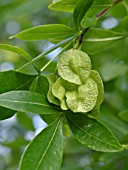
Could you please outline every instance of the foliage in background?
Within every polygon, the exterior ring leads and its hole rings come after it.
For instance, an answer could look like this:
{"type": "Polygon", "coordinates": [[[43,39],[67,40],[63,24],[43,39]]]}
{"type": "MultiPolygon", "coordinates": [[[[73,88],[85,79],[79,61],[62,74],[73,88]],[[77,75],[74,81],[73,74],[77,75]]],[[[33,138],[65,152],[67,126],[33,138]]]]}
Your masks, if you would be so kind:
{"type": "MultiPolygon", "coordinates": [[[[36,160],[32,165],[31,169],[38,165],[37,169],[40,169],[41,162],[47,170],[51,165],[53,170],[59,169],[61,161],[63,149],[64,147],[64,157],[61,169],[68,170],[89,170],[87,169],[103,170],[107,169],[116,170],[120,169],[124,170],[128,168],[128,150],[120,151],[120,154],[116,153],[110,153],[96,152],[83,146],[77,142],[72,135],[70,136],[69,128],[66,121],[63,125],[63,132],[67,137],[63,142],[60,126],[61,118],[58,118],[59,109],[54,107],[48,108],[41,107],[41,104],[50,105],[41,94],[47,95],[48,89],[48,83],[44,75],[50,72],[53,73],[56,68],[56,64],[53,60],[60,53],[58,47],[70,49],[74,46],[79,47],[90,56],[92,63],[92,69],[100,72],[104,82],[105,98],[101,108],[100,114],[98,119],[107,125],[122,145],[127,145],[128,138],[128,114],[128,60],[127,56],[128,42],[128,26],[128,0],[120,0],[114,1],[110,0],[100,1],[98,0],[92,1],[79,0],[78,5],[76,0],[71,0],[53,1],[49,8],[55,10],[68,12],[70,13],[56,12],[49,11],[47,7],[51,2],[38,0],[37,2],[24,0],[12,1],[7,0],[0,2],[0,16],[1,20],[0,31],[0,64],[0,68],[3,72],[8,66],[12,69],[18,69],[18,72],[10,71],[0,73],[0,102],[2,107],[0,109],[0,119],[5,121],[0,123],[0,140],[1,144],[0,163],[0,169],[14,170],[18,167],[19,161],[25,147],[30,140],[29,133],[34,137],[36,126],[34,122],[34,115],[21,112],[28,112],[39,113],[42,118],[47,124],[51,124],[48,128],[44,129],[31,143],[28,148],[28,153],[26,152],[22,161],[21,170],[30,168],[31,160],[35,159],[34,155],[36,155],[36,160]],[[15,99],[35,102],[39,104],[39,107],[24,105],[19,105],[5,103],[3,100],[9,99],[13,102],[13,96],[15,101],[15,99]],[[46,151],[47,146],[51,147],[44,161],[38,162],[39,158],[43,156],[46,151]],[[16,39],[8,40],[8,36],[16,37],[25,40],[40,40],[35,42],[23,41],[16,39]],[[16,114],[14,110],[19,110],[12,122],[5,124],[10,120],[3,120],[16,114]],[[58,48],[58,54],[52,53],[50,56],[46,54],[58,48]],[[35,76],[40,69],[43,74],[42,76],[35,76]],[[50,152],[55,151],[57,159],[50,152]],[[18,33],[20,30],[24,30],[30,28],[26,31],[18,33]],[[40,140],[46,138],[45,142],[40,142],[40,140]],[[33,152],[30,158],[29,152],[33,152]],[[34,28],[30,27],[44,25],[34,28]],[[54,57],[50,61],[49,57],[54,57]],[[30,60],[28,65],[26,60],[30,60]],[[3,44],[12,44],[10,45],[1,45],[3,44]],[[50,42],[56,44],[54,46],[50,42]],[[35,143],[37,148],[35,151],[35,143]],[[35,91],[38,92],[35,96],[35,91]],[[71,13],[73,13],[73,20],[71,13]],[[48,39],[43,41],[41,39],[48,39]],[[70,47],[67,46],[69,42],[70,47]],[[52,125],[51,123],[56,119],[52,125]],[[18,90],[14,92],[10,91],[18,90]]],[[[95,120],[87,117],[81,114],[66,113],[71,130],[79,141],[92,149],[96,150],[95,140],[85,135],[85,133],[77,129],[78,126],[86,131],[90,125],[93,125],[91,134],[97,134],[103,137],[102,132],[108,133],[108,141],[120,150],[121,146],[102,125],[99,121],[95,125],[95,120]]],[[[113,147],[102,145],[102,140],[99,147],[102,152],[106,146],[107,151],[112,151],[113,147]]]]}

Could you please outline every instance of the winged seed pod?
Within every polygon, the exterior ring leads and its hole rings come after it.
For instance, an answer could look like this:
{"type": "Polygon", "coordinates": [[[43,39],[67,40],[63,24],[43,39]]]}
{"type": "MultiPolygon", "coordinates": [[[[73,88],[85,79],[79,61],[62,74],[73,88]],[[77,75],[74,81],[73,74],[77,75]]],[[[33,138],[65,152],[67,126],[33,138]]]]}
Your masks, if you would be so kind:
{"type": "Polygon", "coordinates": [[[50,103],[52,103],[58,105],[58,102],[62,110],[66,110],[70,109],[74,112],[81,112],[86,113],[91,111],[93,115],[97,113],[98,113],[99,108],[103,100],[104,94],[104,92],[102,80],[98,72],[94,70],[91,70],[91,61],[88,55],[85,53],[79,50],[75,49],[70,49],[62,54],[58,60],[57,64],[59,76],[58,78],[55,74],[51,74],[47,76],[49,83],[49,91],[47,96],[50,103]]]}
{"type": "Polygon", "coordinates": [[[49,83],[49,90],[47,94],[48,101],[51,103],[55,104],[56,105],[60,105],[60,103],[58,99],[52,94],[52,85],[56,82],[57,78],[58,77],[54,74],[49,74],[48,76],[47,74],[47,79],[49,83]]]}
{"type": "Polygon", "coordinates": [[[85,53],[79,50],[75,49],[71,49],[63,53],[58,60],[57,64],[58,70],[59,75],[65,80],[67,80],[67,81],[75,84],[80,85],[85,82],[87,77],[89,76],[91,69],[91,61],[88,55],[85,53]]]}

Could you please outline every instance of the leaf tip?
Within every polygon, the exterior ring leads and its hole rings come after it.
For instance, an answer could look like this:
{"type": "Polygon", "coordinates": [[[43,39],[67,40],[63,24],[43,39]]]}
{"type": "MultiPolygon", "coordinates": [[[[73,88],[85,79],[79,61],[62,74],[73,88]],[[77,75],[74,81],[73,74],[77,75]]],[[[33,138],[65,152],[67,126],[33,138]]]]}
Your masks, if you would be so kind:
{"type": "Polygon", "coordinates": [[[10,40],[14,38],[16,36],[13,35],[9,37],[10,40]]]}

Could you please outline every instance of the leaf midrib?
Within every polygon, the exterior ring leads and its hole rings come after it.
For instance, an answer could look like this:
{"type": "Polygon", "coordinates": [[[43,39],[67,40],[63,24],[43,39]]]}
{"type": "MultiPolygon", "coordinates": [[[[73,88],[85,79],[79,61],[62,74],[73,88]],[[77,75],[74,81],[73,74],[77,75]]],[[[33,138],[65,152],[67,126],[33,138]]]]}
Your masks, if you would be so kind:
{"type": "Polygon", "coordinates": [[[83,129],[71,119],[69,118],[79,129],[86,133],[90,136],[97,140],[98,140],[102,143],[104,143],[110,146],[112,146],[119,149],[120,148],[116,146],[101,140],[98,138],[87,132],[83,129]]]}
{"type": "MultiPolygon", "coordinates": [[[[16,103],[27,104],[39,105],[42,106],[56,109],[60,109],[59,108],[48,105],[40,103],[33,102],[19,101],[5,100],[0,100],[0,101],[12,103],[16,103]]],[[[4,106],[3,105],[3,107],[4,107],[4,106]]]]}
{"type": "MultiPolygon", "coordinates": [[[[27,32],[22,32],[18,34],[16,34],[16,36],[18,36],[23,34],[26,35],[24,34],[30,35],[37,34],[41,35],[39,34],[44,35],[57,35],[58,37],[58,33],[60,35],[63,33],[69,34],[69,33],[74,35],[74,33],[77,33],[72,31],[67,32],[63,31],[63,32],[49,33],[45,33],[41,32],[37,31],[39,32],[29,32],[25,31],[27,32]]],[[[15,36],[15,35],[14,35],[14,36],[15,36]]]]}
{"type": "Polygon", "coordinates": [[[34,79],[34,77],[30,79],[26,82],[20,86],[15,89],[18,90],[26,85],[34,79]]]}
{"type": "MultiPolygon", "coordinates": [[[[79,23],[81,14],[81,10],[82,12],[84,8],[86,3],[86,0],[85,1],[85,2],[80,11],[79,14],[77,22],[77,26],[79,23]]],[[[85,13],[86,13],[86,12],[85,11],[85,13]]]]}
{"type": "Polygon", "coordinates": [[[54,138],[56,133],[61,120],[61,118],[59,118],[60,120],[58,122],[52,137],[51,136],[51,140],[50,140],[48,145],[44,152],[44,153],[40,159],[38,164],[36,168],[36,170],[38,170],[38,169],[44,158],[48,150],[49,149],[52,142],[54,138]]]}
{"type": "Polygon", "coordinates": [[[101,38],[88,38],[85,40],[82,41],[84,42],[101,42],[112,41],[122,39],[126,37],[127,36],[118,36],[116,37],[101,38]]]}

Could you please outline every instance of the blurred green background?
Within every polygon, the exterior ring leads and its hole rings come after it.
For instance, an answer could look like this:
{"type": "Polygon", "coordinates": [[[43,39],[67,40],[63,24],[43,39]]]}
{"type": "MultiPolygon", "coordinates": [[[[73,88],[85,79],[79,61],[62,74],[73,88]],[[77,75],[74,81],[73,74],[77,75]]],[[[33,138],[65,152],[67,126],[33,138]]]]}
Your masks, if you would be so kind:
{"type": "MultiPolygon", "coordinates": [[[[93,68],[99,71],[104,81],[105,93],[105,100],[101,107],[101,111],[99,119],[109,127],[122,144],[128,144],[128,70],[128,38],[111,43],[107,43],[103,51],[96,54],[90,54],[92,61],[93,68]],[[120,112],[125,112],[126,117],[124,118],[120,112]]],[[[9,44],[21,47],[31,54],[33,58],[40,54],[53,45],[53,44],[48,41],[23,41],[16,39],[9,40],[10,36],[17,33],[22,30],[35,26],[54,23],[59,23],[66,24],[72,27],[74,26],[71,13],[56,12],[49,10],[48,5],[53,1],[49,0],[0,0],[0,44],[9,44]]],[[[38,115],[24,114],[19,113],[12,118],[0,122],[0,170],[17,170],[20,158],[26,146],[33,137],[40,132],[43,128],[47,126],[38,115]]],[[[128,170],[128,150],[118,153],[106,153],[96,152],[81,145],[72,136],[65,139],[65,151],[62,166],[62,170],[128,170]]],[[[122,3],[121,3],[116,6],[104,17],[94,27],[122,32],[128,30],[128,25],[123,26],[123,18],[127,15],[127,11],[122,3]]],[[[27,62],[20,56],[19,56],[11,52],[0,50],[0,71],[17,69],[27,62]]],[[[55,51],[44,58],[36,62],[39,68],[46,64],[48,60],[57,52],[55,51]]],[[[28,74],[34,74],[35,72],[31,66],[30,66],[22,70],[28,74]]],[[[53,62],[51,66],[45,71],[50,72],[54,70],[56,62],[53,62]]]]}

